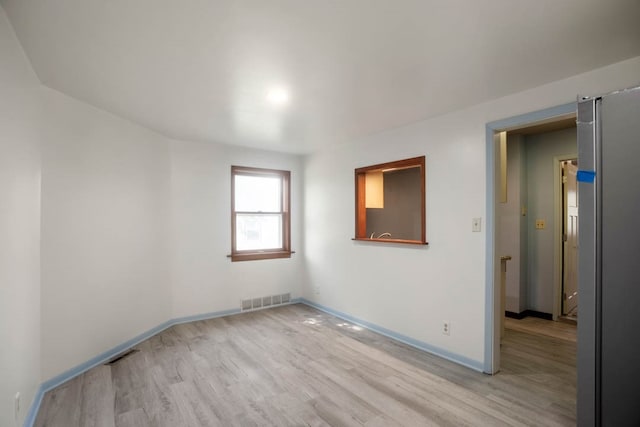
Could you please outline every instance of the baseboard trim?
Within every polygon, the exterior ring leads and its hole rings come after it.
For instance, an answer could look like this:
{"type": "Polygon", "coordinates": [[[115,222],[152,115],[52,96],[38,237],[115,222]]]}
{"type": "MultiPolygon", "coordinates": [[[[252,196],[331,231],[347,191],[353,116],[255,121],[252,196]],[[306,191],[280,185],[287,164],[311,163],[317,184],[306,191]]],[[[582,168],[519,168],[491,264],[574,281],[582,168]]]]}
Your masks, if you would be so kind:
{"type": "Polygon", "coordinates": [[[553,320],[553,315],[550,313],[541,312],[533,310],[525,310],[519,313],[505,311],[505,317],[512,318],[520,320],[526,317],[534,317],[543,319],[548,320],[553,320]]]}
{"type": "Polygon", "coordinates": [[[415,348],[437,356],[479,372],[483,372],[484,365],[483,362],[474,360],[448,351],[418,340],[390,330],[367,321],[362,320],[348,314],[300,297],[299,302],[350,322],[415,348]]]}
{"type": "Polygon", "coordinates": [[[515,313],[517,312],[505,311],[505,317],[520,320],[526,317],[526,311],[515,313]]]}
{"type": "MultiPolygon", "coordinates": [[[[176,318],[169,320],[103,353],[42,383],[38,389],[23,424],[24,427],[32,427],[35,422],[44,394],[94,367],[104,363],[109,360],[132,347],[173,326],[191,322],[233,315],[242,313],[241,309],[230,309],[220,311],[176,318]]],[[[287,303],[276,305],[268,308],[274,308],[280,306],[300,303],[301,298],[293,298],[287,303]]]]}
{"type": "Polygon", "coordinates": [[[542,319],[549,320],[553,320],[553,315],[550,313],[541,312],[533,310],[526,310],[527,316],[540,318],[542,319]]]}
{"type": "Polygon", "coordinates": [[[27,415],[23,424],[24,427],[32,427],[34,424],[45,392],[42,383],[38,388],[34,397],[32,404],[29,408],[27,415]]]}

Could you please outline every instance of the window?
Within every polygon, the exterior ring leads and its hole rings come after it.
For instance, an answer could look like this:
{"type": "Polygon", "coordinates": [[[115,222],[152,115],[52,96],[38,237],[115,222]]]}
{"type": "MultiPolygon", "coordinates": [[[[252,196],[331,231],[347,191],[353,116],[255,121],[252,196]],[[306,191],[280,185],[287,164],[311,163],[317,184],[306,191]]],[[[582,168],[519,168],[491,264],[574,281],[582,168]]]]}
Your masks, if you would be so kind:
{"type": "Polygon", "coordinates": [[[232,216],[232,250],[231,257],[232,261],[238,261],[283,258],[290,258],[291,254],[290,241],[290,172],[286,171],[232,166],[231,202],[232,216]]]}
{"type": "Polygon", "coordinates": [[[425,156],[379,164],[355,169],[355,240],[392,243],[427,245],[425,229],[425,156]]]}

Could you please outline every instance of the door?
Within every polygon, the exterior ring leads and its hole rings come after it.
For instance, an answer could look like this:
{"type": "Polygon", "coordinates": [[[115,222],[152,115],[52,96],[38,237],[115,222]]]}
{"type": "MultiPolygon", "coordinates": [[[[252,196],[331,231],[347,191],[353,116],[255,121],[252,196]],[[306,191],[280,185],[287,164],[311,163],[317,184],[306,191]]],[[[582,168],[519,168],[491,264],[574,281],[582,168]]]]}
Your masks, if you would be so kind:
{"type": "Polygon", "coordinates": [[[577,316],[578,296],[577,266],[578,250],[578,199],[576,173],[578,169],[576,160],[563,161],[563,199],[564,203],[563,228],[563,291],[562,314],[566,316],[577,316]]]}

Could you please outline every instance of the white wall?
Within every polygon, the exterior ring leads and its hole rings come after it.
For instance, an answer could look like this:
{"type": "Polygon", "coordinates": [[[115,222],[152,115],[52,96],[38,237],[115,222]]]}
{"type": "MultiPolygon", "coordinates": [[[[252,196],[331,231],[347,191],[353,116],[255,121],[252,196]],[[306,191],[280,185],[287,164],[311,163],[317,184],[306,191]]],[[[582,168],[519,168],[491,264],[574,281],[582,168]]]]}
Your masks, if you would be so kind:
{"type": "Polygon", "coordinates": [[[554,230],[555,224],[554,205],[554,158],[558,156],[570,155],[577,158],[577,141],[576,128],[527,136],[525,142],[527,163],[528,207],[527,225],[528,241],[528,267],[529,277],[527,289],[527,308],[533,310],[545,313],[553,313],[555,295],[554,290],[554,267],[555,255],[554,230]],[[535,223],[537,219],[545,220],[545,229],[535,229],[535,223]]]}
{"type": "Polygon", "coordinates": [[[434,123],[429,130],[416,125],[372,137],[363,143],[341,146],[310,156],[307,160],[305,174],[305,233],[307,265],[310,281],[306,296],[318,303],[476,361],[482,360],[483,331],[482,327],[484,283],[483,233],[471,233],[472,217],[484,217],[484,145],[473,141],[473,125],[452,115],[434,123]],[[426,235],[429,246],[400,246],[350,241],[354,235],[354,168],[412,157],[426,154],[426,235]],[[451,337],[440,333],[443,319],[451,322],[451,337]]]}
{"type": "Polygon", "coordinates": [[[40,229],[40,157],[37,125],[39,112],[38,103],[38,81],[30,67],[3,10],[0,6],[0,274],[0,426],[14,426],[14,398],[16,391],[21,393],[20,425],[40,383],[40,253],[39,249],[40,229]]]}
{"type": "Polygon", "coordinates": [[[305,289],[305,296],[318,303],[428,343],[458,357],[481,364],[484,357],[485,309],[485,233],[471,233],[472,217],[486,217],[486,154],[485,125],[489,122],[574,101],[577,94],[595,94],[640,84],[640,57],[594,71],[428,120],[345,144],[338,144],[308,157],[305,166],[305,255],[310,279],[305,289]],[[354,168],[423,154],[427,155],[427,248],[401,247],[350,241],[354,234],[354,168]],[[451,322],[451,336],[445,336],[440,332],[443,319],[451,322]]]}
{"type": "Polygon", "coordinates": [[[291,292],[293,297],[300,296],[303,277],[302,230],[302,182],[301,161],[298,156],[214,144],[174,141],[171,145],[172,274],[172,300],[174,318],[240,308],[241,299],[260,297],[291,292]],[[289,259],[281,259],[244,262],[231,262],[227,256],[231,248],[230,183],[231,165],[291,170],[292,249],[298,252],[289,259]]]}
{"type": "Polygon", "coordinates": [[[43,88],[42,231],[42,377],[47,380],[122,343],[170,318],[169,221],[170,172],[169,141],[147,130],[47,88],[43,88]]]}

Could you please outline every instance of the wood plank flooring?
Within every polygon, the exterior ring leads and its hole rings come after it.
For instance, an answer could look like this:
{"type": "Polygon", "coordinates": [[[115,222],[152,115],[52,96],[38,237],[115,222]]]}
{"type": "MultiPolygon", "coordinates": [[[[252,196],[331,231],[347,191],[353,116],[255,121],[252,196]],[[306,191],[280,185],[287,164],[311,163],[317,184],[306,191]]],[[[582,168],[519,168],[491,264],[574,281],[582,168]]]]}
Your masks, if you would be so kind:
{"type": "Polygon", "coordinates": [[[299,304],[175,326],[138,345],[139,351],[111,365],[99,366],[45,394],[35,425],[39,427],[244,426],[441,426],[556,426],[575,425],[575,341],[507,328],[502,347],[502,372],[494,376],[485,375],[417,350],[304,305],[299,304]]]}
{"type": "Polygon", "coordinates": [[[516,330],[532,334],[543,335],[567,340],[576,341],[576,324],[565,321],[559,321],[555,322],[535,317],[526,317],[522,319],[505,318],[505,328],[516,330]]]}

